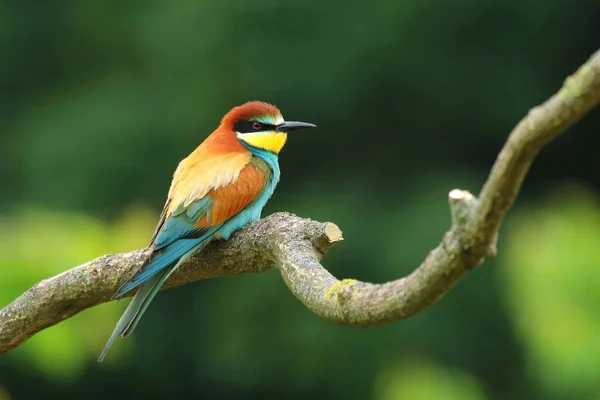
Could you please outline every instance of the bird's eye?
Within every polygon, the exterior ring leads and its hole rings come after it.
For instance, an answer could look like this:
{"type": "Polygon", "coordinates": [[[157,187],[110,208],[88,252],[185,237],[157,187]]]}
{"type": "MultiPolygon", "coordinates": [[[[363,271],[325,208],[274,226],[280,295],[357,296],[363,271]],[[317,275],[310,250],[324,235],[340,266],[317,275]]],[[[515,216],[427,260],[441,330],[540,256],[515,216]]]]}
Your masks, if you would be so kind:
{"type": "Polygon", "coordinates": [[[263,128],[263,125],[261,123],[257,122],[253,122],[252,124],[252,128],[255,130],[261,130],[259,129],[263,128]]]}

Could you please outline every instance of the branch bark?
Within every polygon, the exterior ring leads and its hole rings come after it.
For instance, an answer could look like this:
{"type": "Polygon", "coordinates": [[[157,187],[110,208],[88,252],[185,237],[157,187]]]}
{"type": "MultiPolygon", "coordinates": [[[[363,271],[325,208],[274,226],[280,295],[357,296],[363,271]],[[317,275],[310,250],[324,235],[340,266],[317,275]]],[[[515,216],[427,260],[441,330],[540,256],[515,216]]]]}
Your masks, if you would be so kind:
{"type": "MultiPolygon", "coordinates": [[[[448,193],[452,225],[436,248],[432,250],[420,266],[406,277],[382,284],[367,283],[351,279],[337,280],[319,262],[333,243],[342,240],[342,233],[336,225],[304,219],[285,213],[278,213],[251,224],[237,233],[228,242],[216,242],[207,247],[200,256],[193,257],[179,269],[165,285],[164,289],[198,280],[252,272],[261,272],[277,266],[291,292],[317,315],[332,321],[355,325],[377,325],[405,318],[425,309],[453,287],[466,272],[482,263],[485,258],[496,254],[496,240],[503,219],[515,200],[527,172],[540,149],[547,143],[582,117],[600,101],[600,50],[566,80],[560,90],[543,104],[532,109],[513,130],[498,157],[478,198],[466,191],[456,189],[448,193]]],[[[0,357],[16,347],[38,332],[95,305],[109,301],[116,289],[130,277],[141,263],[147,249],[104,256],[37,284],[0,311],[0,357]]]]}

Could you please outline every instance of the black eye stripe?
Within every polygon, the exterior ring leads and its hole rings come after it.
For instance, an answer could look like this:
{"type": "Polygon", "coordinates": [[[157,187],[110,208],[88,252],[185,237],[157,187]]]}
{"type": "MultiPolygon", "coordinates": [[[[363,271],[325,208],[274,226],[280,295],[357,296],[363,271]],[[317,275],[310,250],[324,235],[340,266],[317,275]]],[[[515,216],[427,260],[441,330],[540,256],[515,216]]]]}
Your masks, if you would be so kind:
{"type": "Polygon", "coordinates": [[[262,131],[275,130],[275,126],[273,125],[262,123],[258,121],[237,121],[233,126],[234,131],[241,133],[246,133],[257,132],[262,131]],[[259,126],[257,130],[253,124],[260,123],[260,128],[259,126]]]}

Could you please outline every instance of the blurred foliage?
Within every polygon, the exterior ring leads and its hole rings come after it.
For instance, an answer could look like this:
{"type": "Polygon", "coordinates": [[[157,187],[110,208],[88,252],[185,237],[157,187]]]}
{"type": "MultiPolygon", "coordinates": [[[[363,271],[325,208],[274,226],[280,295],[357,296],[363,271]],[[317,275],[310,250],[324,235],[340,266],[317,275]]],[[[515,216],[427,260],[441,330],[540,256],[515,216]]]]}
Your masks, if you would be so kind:
{"type": "MultiPolygon", "coordinates": [[[[66,266],[76,266],[107,252],[124,251],[146,246],[142,238],[153,228],[154,214],[140,208],[130,210],[112,226],[85,215],[43,211],[36,208],[22,208],[9,217],[3,218],[1,222],[3,230],[0,234],[0,270],[2,277],[0,296],[0,304],[7,304],[23,292],[30,283],[63,272],[66,266]],[[35,232],[35,240],[31,240],[31,232],[35,232]]],[[[51,376],[59,378],[76,378],[83,365],[94,357],[103,340],[97,333],[102,330],[106,321],[117,318],[122,308],[110,304],[97,307],[96,315],[85,313],[49,329],[42,335],[35,335],[23,349],[22,356],[17,361],[51,376]]]]}
{"type": "Polygon", "coordinates": [[[517,215],[508,230],[506,246],[502,256],[507,287],[506,298],[515,321],[516,331],[527,348],[528,367],[533,375],[550,391],[559,393],[564,397],[572,398],[577,395],[587,398],[600,394],[600,341],[597,336],[600,325],[600,271],[598,265],[600,254],[597,239],[600,235],[600,199],[593,194],[580,188],[559,188],[547,202],[536,209],[517,215]]]}
{"type": "Polygon", "coordinates": [[[442,368],[424,360],[407,359],[402,366],[391,367],[388,371],[383,371],[376,385],[379,394],[374,397],[379,400],[400,400],[407,399],[436,400],[442,398],[449,400],[483,400],[487,398],[477,381],[470,375],[460,371],[442,368]]]}
{"type": "MultiPolygon", "coordinates": [[[[176,163],[203,140],[232,106],[258,98],[278,105],[286,118],[317,123],[318,130],[291,136],[280,158],[283,179],[263,214],[284,210],[315,219],[334,221],[343,229],[345,241],[332,249],[323,262],[336,276],[381,282],[409,273],[438,242],[450,222],[445,196],[455,186],[477,192],[509,131],[530,107],[545,100],[598,47],[600,9],[596,0],[469,1],[437,2],[376,0],[372,2],[243,0],[92,2],[7,0],[0,3],[0,207],[0,307],[40,280],[101,255],[145,246],[156,222],[176,163]]],[[[599,234],[598,198],[591,188],[600,186],[596,159],[600,113],[594,112],[541,153],[528,177],[516,209],[501,234],[498,260],[488,260],[433,306],[406,321],[369,329],[342,326],[318,319],[292,296],[276,272],[199,282],[159,294],[133,336],[116,344],[104,364],[94,362],[126,302],[98,306],[39,334],[0,361],[0,400],[44,397],[71,398],[300,398],[321,397],[359,399],[591,399],[599,393],[600,349],[594,335],[600,304],[595,244],[599,234]]]]}

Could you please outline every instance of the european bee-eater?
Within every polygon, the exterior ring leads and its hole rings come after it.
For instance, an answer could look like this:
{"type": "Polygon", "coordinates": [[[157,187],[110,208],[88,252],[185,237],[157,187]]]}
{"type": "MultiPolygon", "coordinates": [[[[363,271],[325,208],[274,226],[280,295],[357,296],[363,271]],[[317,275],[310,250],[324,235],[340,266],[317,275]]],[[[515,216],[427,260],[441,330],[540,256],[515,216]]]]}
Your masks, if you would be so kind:
{"type": "Polygon", "coordinates": [[[196,253],[214,239],[227,239],[236,231],[250,222],[259,219],[263,208],[273,193],[280,178],[278,155],[287,140],[287,132],[316,126],[309,123],[284,121],[279,109],[268,103],[253,101],[234,108],[223,117],[220,126],[211,134],[186,158],[180,162],[174,174],[166,202],[150,242],[151,253],[131,279],[119,288],[113,298],[120,298],[133,289],[139,288],[116,326],[99,358],[101,362],[118,335],[124,338],[131,334],[153,298],[167,279],[190,254],[196,253]]]}

